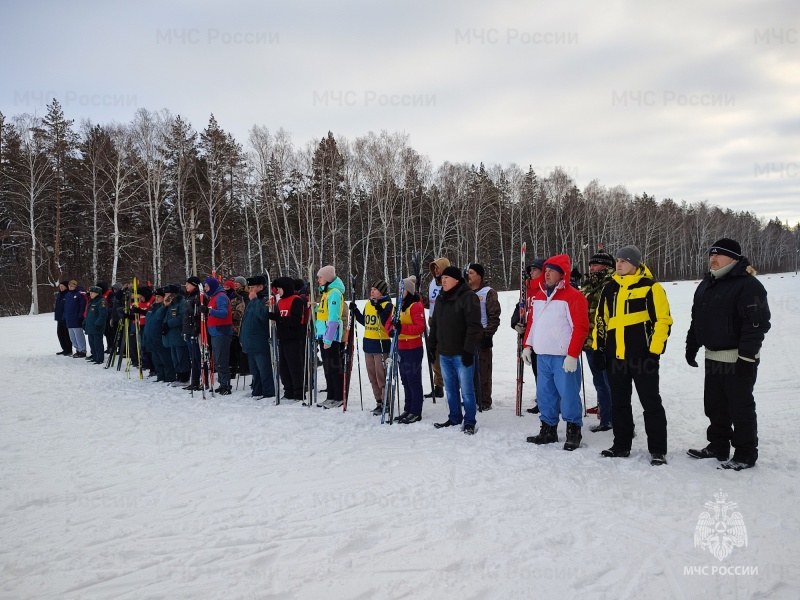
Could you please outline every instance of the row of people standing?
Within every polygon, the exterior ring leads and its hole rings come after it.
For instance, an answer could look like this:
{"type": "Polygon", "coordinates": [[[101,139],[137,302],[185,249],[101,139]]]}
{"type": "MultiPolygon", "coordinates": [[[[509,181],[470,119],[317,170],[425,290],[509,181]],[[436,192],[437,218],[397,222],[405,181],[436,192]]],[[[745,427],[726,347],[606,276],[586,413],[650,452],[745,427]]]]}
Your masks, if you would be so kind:
{"type": "MultiPolygon", "coordinates": [[[[667,295],[643,261],[636,246],[624,246],[614,257],[601,251],[590,258],[590,272],[580,293],[570,284],[571,264],[567,254],[535,261],[529,270],[525,326],[517,325],[524,340],[523,357],[534,369],[541,424],[539,434],[527,439],[539,445],[557,442],[559,420],[566,421],[567,451],[581,446],[580,355],[586,353],[597,395],[600,423],[592,431],[614,430],[614,443],[602,456],[629,457],[634,433],[631,399],[634,386],[644,410],[645,432],[653,466],[667,463],[667,421],[659,387],[660,356],[665,352],[672,323],[667,295]]],[[[175,284],[155,291],[151,308],[145,287],[137,308],[118,318],[148,312],[143,322],[145,355],[152,358],[160,379],[190,383],[184,389],[200,388],[199,312],[205,312],[220,381],[219,394],[231,393],[229,356],[235,340],[241,344],[254,377],[253,396],[275,396],[269,344],[269,321],[276,321],[282,351],[280,365],[285,398],[302,398],[307,389],[302,368],[308,298],[294,293],[301,283],[286,277],[275,281],[279,310],[271,310],[270,292],[262,275],[223,284],[210,277],[203,284],[209,303],[199,303],[200,279],[190,276],[185,285],[185,296],[175,284]]],[[[753,466],[758,458],[757,430],[753,392],[764,334],[770,329],[770,315],[765,292],[738,243],[724,237],[709,248],[709,271],[696,292],[686,344],[686,362],[695,367],[698,348],[706,346],[705,411],[711,423],[707,431],[708,447],[687,452],[694,458],[717,458],[736,470],[753,466]],[[733,460],[728,461],[731,446],[735,449],[733,460]]],[[[477,407],[491,409],[491,349],[501,314],[496,292],[485,283],[482,265],[470,264],[466,277],[443,256],[430,263],[429,316],[427,324],[416,278],[405,278],[398,325],[400,375],[406,400],[400,422],[411,423],[421,420],[424,326],[430,327],[427,349],[436,377],[431,395],[447,394],[448,419],[435,427],[461,426],[466,433],[475,433],[477,407]]],[[[340,404],[348,382],[342,376],[344,285],[330,264],[316,274],[320,301],[313,307],[325,378],[328,404],[340,404]]],[[[93,359],[102,353],[101,323],[120,310],[109,304],[103,286],[92,286],[88,299],[74,280],[61,284],[55,311],[62,354],[71,355],[67,340],[78,349],[74,356],[85,356],[84,329],[89,336],[93,359]]],[[[349,307],[355,319],[364,326],[364,351],[378,415],[385,397],[386,362],[393,326],[393,308],[387,282],[375,281],[363,314],[353,302],[349,307]]],[[[115,297],[125,291],[114,285],[115,297]]]]}
{"type": "MultiPolygon", "coordinates": [[[[539,434],[527,438],[534,444],[556,443],[559,419],[566,421],[565,451],[581,447],[580,354],[586,352],[597,394],[600,424],[591,431],[614,430],[613,446],[601,453],[604,457],[629,457],[634,433],[631,399],[634,386],[642,405],[648,448],[653,466],[666,464],[667,444],[667,421],[659,387],[660,356],[664,353],[673,322],[666,294],[642,260],[642,254],[636,246],[626,246],[617,251],[615,259],[603,251],[590,258],[590,273],[580,294],[569,284],[570,258],[563,254],[543,261],[543,272],[528,282],[523,358],[529,363],[537,364],[536,385],[541,424],[539,434]]],[[[766,292],[734,239],[722,238],[709,247],[709,272],[695,293],[691,323],[686,342],[686,362],[694,368],[699,347],[706,346],[704,410],[711,423],[707,431],[708,447],[687,450],[692,458],[716,458],[724,462],[722,468],[738,470],[754,466],[758,456],[756,415],[753,392],[763,339],[771,324],[766,292]],[[733,458],[728,461],[731,445],[735,449],[733,458]]]]}
{"type": "Polygon", "coordinates": [[[429,316],[426,324],[422,297],[417,293],[418,281],[414,276],[402,280],[403,297],[400,301],[398,325],[393,326],[394,307],[385,281],[379,279],[371,286],[370,297],[362,313],[354,301],[348,307],[365,330],[363,346],[368,375],[376,403],[373,415],[383,414],[385,398],[386,364],[389,358],[391,333],[397,328],[399,373],[404,393],[404,407],[398,421],[408,424],[421,421],[424,397],[422,381],[424,354],[423,338],[427,335],[428,360],[434,373],[430,398],[447,396],[448,420],[436,424],[437,428],[461,425],[465,433],[474,434],[477,409],[490,410],[492,406],[492,339],[500,323],[500,306],[496,291],[486,284],[484,267],[476,263],[469,265],[466,274],[451,265],[447,257],[439,257],[428,265],[432,278],[429,288],[429,316]]]}

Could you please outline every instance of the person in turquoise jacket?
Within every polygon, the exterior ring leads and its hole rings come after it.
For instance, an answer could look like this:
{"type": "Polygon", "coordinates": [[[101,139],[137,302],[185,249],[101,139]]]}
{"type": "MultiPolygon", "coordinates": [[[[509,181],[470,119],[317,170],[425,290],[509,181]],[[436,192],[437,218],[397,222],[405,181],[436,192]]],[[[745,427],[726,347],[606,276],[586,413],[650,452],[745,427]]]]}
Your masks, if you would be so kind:
{"type": "Polygon", "coordinates": [[[327,386],[327,399],[322,406],[329,408],[342,405],[343,401],[344,383],[343,384],[342,343],[344,326],[342,322],[342,310],[345,305],[344,298],[345,287],[341,279],[336,276],[335,267],[328,265],[321,268],[317,274],[320,295],[320,300],[316,307],[315,336],[321,345],[321,353],[325,378],[327,386]]]}

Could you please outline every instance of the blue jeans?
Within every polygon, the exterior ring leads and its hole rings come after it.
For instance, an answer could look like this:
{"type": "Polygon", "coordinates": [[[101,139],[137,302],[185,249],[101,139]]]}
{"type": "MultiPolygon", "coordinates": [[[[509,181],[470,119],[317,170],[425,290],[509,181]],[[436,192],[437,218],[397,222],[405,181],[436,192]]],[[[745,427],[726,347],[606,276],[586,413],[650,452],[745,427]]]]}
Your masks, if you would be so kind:
{"type": "Polygon", "coordinates": [[[474,425],[476,421],[476,400],[473,380],[474,372],[474,364],[468,367],[464,366],[460,355],[452,356],[440,355],[440,363],[449,409],[449,420],[457,425],[463,423],[474,425]],[[462,415],[461,401],[463,397],[464,411],[462,415]]]}
{"type": "Polygon", "coordinates": [[[537,359],[537,401],[540,411],[540,418],[542,422],[552,426],[557,426],[559,422],[559,414],[567,422],[582,425],[582,407],[580,395],[581,377],[581,366],[579,361],[575,372],[570,373],[564,372],[563,365],[566,356],[538,354],[537,359]]]}
{"type": "Polygon", "coordinates": [[[593,350],[585,350],[586,355],[592,376],[593,383],[596,390],[600,421],[601,425],[612,425],[612,404],[609,384],[608,379],[607,370],[596,370],[593,363],[594,357],[597,351],[593,350]]]}

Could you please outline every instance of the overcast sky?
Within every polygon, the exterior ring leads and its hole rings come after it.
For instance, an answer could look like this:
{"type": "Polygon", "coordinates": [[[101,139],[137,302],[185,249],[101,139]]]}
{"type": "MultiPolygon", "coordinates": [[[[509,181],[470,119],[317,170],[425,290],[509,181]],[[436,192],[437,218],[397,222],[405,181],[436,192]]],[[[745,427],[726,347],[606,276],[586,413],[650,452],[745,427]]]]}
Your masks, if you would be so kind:
{"type": "Polygon", "coordinates": [[[703,201],[797,224],[800,213],[800,1],[693,0],[499,1],[386,0],[336,1],[306,0],[81,2],[5,0],[0,8],[0,50],[4,59],[0,81],[0,111],[9,116],[26,112],[45,113],[45,104],[56,96],[71,119],[91,118],[94,122],[129,121],[138,108],[168,109],[189,119],[197,130],[206,127],[210,113],[244,145],[252,124],[287,129],[298,147],[331,131],[349,138],[380,130],[408,132],[412,146],[439,166],[443,161],[531,166],[542,176],[559,164],[583,187],[594,178],[607,187],[623,184],[631,191],[692,202],[703,201]]]}

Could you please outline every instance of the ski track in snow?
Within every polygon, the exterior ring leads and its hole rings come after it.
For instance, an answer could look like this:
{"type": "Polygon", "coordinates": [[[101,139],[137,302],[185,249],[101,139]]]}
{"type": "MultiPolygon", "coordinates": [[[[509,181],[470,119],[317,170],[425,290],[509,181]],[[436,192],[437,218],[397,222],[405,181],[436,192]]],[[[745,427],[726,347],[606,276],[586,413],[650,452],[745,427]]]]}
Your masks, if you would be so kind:
{"type": "MultiPolygon", "coordinates": [[[[361,372],[365,411],[361,412],[355,375],[348,412],[252,401],[242,387],[231,396],[202,399],[185,391],[53,354],[58,349],[53,314],[0,319],[0,359],[6,379],[0,404],[2,466],[0,470],[0,598],[236,599],[439,598],[790,598],[800,597],[797,432],[800,427],[797,404],[800,276],[760,276],[768,292],[774,323],[765,343],[756,391],[760,436],[760,459],[757,468],[739,473],[717,470],[717,461],[696,461],[684,455],[687,448],[705,445],[701,369],[688,368],[682,354],[695,282],[665,283],[675,322],[661,370],[661,388],[669,424],[669,465],[650,467],[640,406],[633,410],[638,433],[630,459],[601,459],[599,451],[611,445],[612,432],[590,433],[595,416],[585,418],[581,449],[563,452],[564,424],[559,427],[560,444],[537,448],[524,440],[540,426],[535,415],[514,416],[516,341],[508,322],[518,294],[500,293],[503,313],[494,353],[494,410],[478,415],[478,433],[470,438],[455,428],[435,430],[431,423],[447,419],[446,401],[426,402],[421,424],[383,426],[368,412],[374,407],[365,368],[361,372]],[[721,488],[738,506],[748,531],[748,544],[721,561],[694,546],[694,530],[705,503],[721,488]],[[756,566],[758,575],[685,574],[686,567],[756,566]]],[[[526,369],[525,409],[532,403],[532,373],[526,369]]],[[[587,370],[586,404],[593,407],[595,396],[587,370]]]]}

